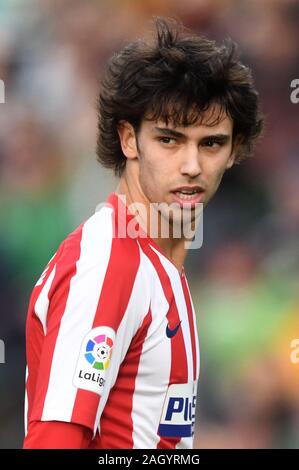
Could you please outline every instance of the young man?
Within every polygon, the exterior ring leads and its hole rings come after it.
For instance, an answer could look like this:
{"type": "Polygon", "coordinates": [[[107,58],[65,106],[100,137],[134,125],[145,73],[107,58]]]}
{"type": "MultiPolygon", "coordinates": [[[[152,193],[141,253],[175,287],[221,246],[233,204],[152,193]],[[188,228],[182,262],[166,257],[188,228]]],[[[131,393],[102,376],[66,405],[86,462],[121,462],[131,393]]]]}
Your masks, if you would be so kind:
{"type": "Polygon", "coordinates": [[[200,214],[198,206],[207,204],[216,191],[225,171],[250,153],[262,127],[257,94],[248,69],[239,62],[233,45],[229,42],[220,46],[202,37],[194,36],[177,23],[158,19],[156,23],[156,35],[151,41],[139,40],[129,45],[109,61],[102,83],[99,102],[99,121],[98,158],[103,165],[112,169],[120,178],[116,192],[111,194],[106,204],[66,239],[51,260],[34,288],[30,301],[27,325],[27,359],[28,363],[26,421],[28,426],[24,448],[192,448],[199,364],[199,357],[195,315],[183,266],[192,229],[200,214]],[[190,214],[187,224],[182,217],[186,211],[190,214]],[[183,229],[178,237],[174,235],[178,228],[183,229]],[[167,237],[162,235],[165,228],[169,229],[167,237]]]}

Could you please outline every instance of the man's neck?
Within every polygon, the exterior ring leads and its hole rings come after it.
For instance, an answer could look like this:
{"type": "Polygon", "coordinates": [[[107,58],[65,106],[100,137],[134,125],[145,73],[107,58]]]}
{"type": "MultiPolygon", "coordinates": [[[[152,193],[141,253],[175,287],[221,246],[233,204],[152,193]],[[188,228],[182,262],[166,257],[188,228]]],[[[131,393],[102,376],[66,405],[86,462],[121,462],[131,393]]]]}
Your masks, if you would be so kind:
{"type": "Polygon", "coordinates": [[[163,231],[170,234],[166,237],[161,236],[161,232],[163,235],[162,224],[166,222],[162,220],[161,214],[158,214],[158,220],[156,219],[158,226],[158,231],[153,230],[153,224],[151,225],[153,218],[151,215],[150,202],[137,190],[132,189],[126,178],[122,176],[115,191],[116,194],[125,196],[125,201],[128,207],[133,208],[135,203],[138,210],[137,214],[134,210],[136,220],[140,225],[142,229],[159,247],[164,254],[171,260],[181,274],[187,253],[187,250],[185,246],[186,242],[185,238],[176,238],[171,235],[171,229],[169,226],[163,231]]]}

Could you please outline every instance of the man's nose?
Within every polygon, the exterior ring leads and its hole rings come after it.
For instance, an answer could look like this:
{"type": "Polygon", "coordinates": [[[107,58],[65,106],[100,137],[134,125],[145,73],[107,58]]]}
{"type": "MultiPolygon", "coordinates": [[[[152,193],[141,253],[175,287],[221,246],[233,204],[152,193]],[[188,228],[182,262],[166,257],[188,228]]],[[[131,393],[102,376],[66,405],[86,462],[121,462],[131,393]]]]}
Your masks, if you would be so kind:
{"type": "Polygon", "coordinates": [[[180,170],[182,174],[187,175],[191,177],[195,177],[203,172],[202,171],[200,160],[200,156],[198,148],[195,146],[190,147],[186,149],[185,149],[183,157],[183,159],[180,170]]]}

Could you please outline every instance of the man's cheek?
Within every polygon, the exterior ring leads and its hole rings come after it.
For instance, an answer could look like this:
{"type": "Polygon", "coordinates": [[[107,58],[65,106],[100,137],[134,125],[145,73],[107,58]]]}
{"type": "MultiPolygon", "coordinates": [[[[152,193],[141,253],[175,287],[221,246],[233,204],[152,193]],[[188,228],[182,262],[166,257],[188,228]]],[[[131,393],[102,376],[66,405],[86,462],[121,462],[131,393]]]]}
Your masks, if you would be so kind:
{"type": "Polygon", "coordinates": [[[220,184],[223,174],[223,173],[221,174],[213,175],[208,183],[208,189],[207,194],[209,200],[216,192],[220,184]]]}

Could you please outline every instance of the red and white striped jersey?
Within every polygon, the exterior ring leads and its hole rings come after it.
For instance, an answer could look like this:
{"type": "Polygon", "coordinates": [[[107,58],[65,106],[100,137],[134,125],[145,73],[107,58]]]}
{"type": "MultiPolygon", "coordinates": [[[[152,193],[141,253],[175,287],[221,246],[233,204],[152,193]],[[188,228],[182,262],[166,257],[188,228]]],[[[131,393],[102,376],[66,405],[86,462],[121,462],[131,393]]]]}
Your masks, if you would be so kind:
{"type": "MultiPolygon", "coordinates": [[[[26,425],[32,421],[61,421],[81,424],[93,430],[94,436],[91,448],[192,448],[199,363],[199,353],[195,314],[184,271],[180,274],[170,259],[165,256],[150,237],[116,237],[120,197],[112,193],[104,206],[66,238],[50,261],[31,294],[26,329],[27,355],[27,371],[25,417],[26,425]]],[[[125,206],[125,224],[129,223],[133,217],[125,206]]]]}

